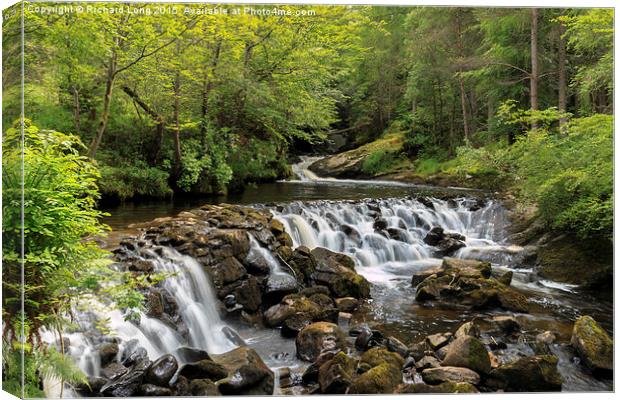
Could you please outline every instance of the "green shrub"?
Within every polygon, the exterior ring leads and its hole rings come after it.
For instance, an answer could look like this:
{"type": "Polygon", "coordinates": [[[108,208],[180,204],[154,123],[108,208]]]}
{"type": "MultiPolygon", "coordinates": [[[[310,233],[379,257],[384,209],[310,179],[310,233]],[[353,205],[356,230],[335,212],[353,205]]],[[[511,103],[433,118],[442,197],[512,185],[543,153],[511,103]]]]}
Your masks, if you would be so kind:
{"type": "Polygon", "coordinates": [[[389,171],[391,168],[400,162],[400,158],[397,153],[384,150],[376,150],[368,155],[364,160],[361,167],[362,171],[367,174],[372,175],[376,175],[380,173],[389,171]]]}
{"type": "Polygon", "coordinates": [[[125,165],[115,166],[103,165],[100,167],[101,177],[99,181],[99,186],[102,193],[107,196],[118,198],[122,200],[139,196],[162,198],[170,196],[172,191],[168,184],[169,173],[154,167],[150,167],[141,161],[136,161],[135,165],[125,165]]]}

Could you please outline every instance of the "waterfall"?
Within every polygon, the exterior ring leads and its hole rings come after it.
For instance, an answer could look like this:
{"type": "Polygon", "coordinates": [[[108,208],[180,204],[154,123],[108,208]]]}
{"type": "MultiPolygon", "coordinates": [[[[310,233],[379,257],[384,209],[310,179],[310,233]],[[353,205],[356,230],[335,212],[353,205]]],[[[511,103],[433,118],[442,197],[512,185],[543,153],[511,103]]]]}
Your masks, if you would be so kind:
{"type": "Polygon", "coordinates": [[[507,247],[498,242],[505,236],[503,230],[505,223],[503,209],[497,202],[488,201],[481,205],[470,199],[443,200],[435,199],[418,200],[410,198],[377,200],[298,202],[287,204],[272,212],[277,219],[281,221],[291,236],[295,247],[301,245],[313,248],[318,246],[351,255],[356,261],[360,273],[373,283],[386,284],[396,279],[410,278],[412,269],[439,263],[438,259],[432,258],[433,248],[424,243],[423,239],[432,227],[439,226],[450,232],[456,232],[465,236],[467,246],[454,256],[473,257],[490,252],[506,252],[507,247]],[[385,229],[375,229],[378,222],[385,225],[385,229]]]}
{"type": "Polygon", "coordinates": [[[308,169],[310,165],[324,157],[299,156],[302,162],[294,164],[291,166],[293,174],[297,177],[297,179],[304,182],[311,181],[315,181],[320,179],[316,174],[308,169]]]}

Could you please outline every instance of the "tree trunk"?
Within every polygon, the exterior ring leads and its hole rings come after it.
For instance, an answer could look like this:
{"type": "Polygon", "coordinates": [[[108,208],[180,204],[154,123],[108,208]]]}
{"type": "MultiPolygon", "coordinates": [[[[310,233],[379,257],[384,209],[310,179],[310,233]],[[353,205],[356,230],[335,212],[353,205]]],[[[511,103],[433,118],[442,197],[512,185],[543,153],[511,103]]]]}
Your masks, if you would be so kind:
{"type": "Polygon", "coordinates": [[[180,73],[181,72],[177,71],[175,76],[174,85],[174,121],[175,125],[174,132],[175,154],[175,162],[177,170],[181,167],[181,161],[182,153],[181,155],[180,136],[180,73]]]}
{"type": "Polygon", "coordinates": [[[469,142],[469,125],[467,109],[467,100],[465,90],[463,74],[463,66],[464,53],[462,43],[462,33],[460,13],[461,12],[457,11],[456,16],[456,44],[458,52],[459,60],[458,65],[458,73],[460,93],[461,106],[461,110],[463,119],[463,124],[465,144],[469,142]]]}
{"type": "MultiPolygon", "coordinates": [[[[567,89],[566,66],[566,40],[564,36],[565,32],[565,25],[560,21],[559,30],[559,37],[558,60],[558,108],[561,113],[566,113],[567,97],[567,89]]],[[[560,118],[560,130],[564,133],[565,131],[567,120],[566,118],[560,118]]]]}
{"type": "MultiPolygon", "coordinates": [[[[538,79],[539,75],[538,58],[538,8],[532,8],[531,13],[531,64],[530,87],[530,96],[531,110],[538,110],[538,79]]],[[[532,129],[535,129],[539,125],[535,122],[532,122],[532,129]]]]}
{"type": "Polygon", "coordinates": [[[76,134],[80,135],[81,127],[81,109],[79,97],[79,90],[74,86],[72,89],[73,94],[74,106],[74,123],[76,131],[76,134]]]}
{"type": "MultiPolygon", "coordinates": [[[[201,134],[201,138],[205,139],[204,138],[206,134],[206,123],[208,111],[208,97],[213,87],[213,78],[209,79],[209,73],[207,70],[204,74],[203,79],[202,101],[201,108],[201,126],[200,130],[201,134]]],[[[210,70],[211,76],[213,76],[216,68],[218,64],[221,50],[221,40],[218,40],[213,57],[210,70]]]]}
{"type": "Polygon", "coordinates": [[[103,107],[98,127],[94,138],[90,146],[89,157],[94,158],[101,143],[102,138],[107,126],[110,112],[110,107],[116,75],[117,57],[116,53],[114,52],[109,62],[106,83],[104,98],[103,107]]]}

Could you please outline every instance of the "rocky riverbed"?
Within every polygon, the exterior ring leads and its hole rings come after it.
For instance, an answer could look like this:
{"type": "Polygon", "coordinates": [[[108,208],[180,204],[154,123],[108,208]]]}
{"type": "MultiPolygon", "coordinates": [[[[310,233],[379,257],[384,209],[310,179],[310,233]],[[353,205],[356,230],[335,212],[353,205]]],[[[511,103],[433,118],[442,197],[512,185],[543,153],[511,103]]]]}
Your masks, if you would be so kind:
{"type": "MultiPolygon", "coordinates": [[[[322,247],[320,243],[340,243],[336,237],[315,243],[311,248],[302,245],[299,228],[291,228],[293,206],[271,209],[222,204],[210,205],[133,226],[139,233],[121,240],[114,252],[115,267],[148,280],[164,273],[169,275],[165,280],[139,288],[144,297],[144,311],[137,322],[117,321],[112,330],[91,327],[84,335],[90,352],[89,385],[77,388],[76,393],[83,396],[196,396],[226,394],[345,394],[428,393],[496,391],[555,391],[575,387],[574,382],[565,382],[567,368],[591,389],[594,382],[603,382],[593,389],[611,389],[612,342],[608,334],[591,316],[577,317],[568,332],[549,329],[554,323],[541,324],[538,330],[526,321],[530,313],[536,314],[541,307],[520,285],[514,286],[513,271],[497,269],[490,262],[462,258],[473,250],[472,241],[461,234],[417,222],[424,242],[418,245],[441,263],[414,269],[408,279],[412,297],[401,300],[418,306],[421,315],[437,309],[436,321],[450,330],[407,331],[409,321],[401,320],[397,331],[370,318],[369,309],[376,311],[380,294],[369,271],[372,266],[364,265],[364,254],[352,253],[344,240],[341,252],[322,247]],[[261,357],[262,349],[239,335],[234,327],[244,326],[243,332],[276,330],[293,351],[298,362],[271,367],[272,359],[261,357]],[[443,325],[445,309],[472,316],[469,320],[443,325]]],[[[412,242],[405,228],[386,214],[381,202],[350,202],[343,214],[361,206],[370,217],[368,224],[373,240],[387,240],[378,248],[412,242]]],[[[364,234],[361,221],[356,225],[338,224],[341,234],[354,241],[364,234]]],[[[490,205],[476,201],[443,206],[488,213],[490,205]]],[[[430,200],[420,199],[392,203],[433,209],[441,206],[430,200]]],[[[330,231],[317,219],[313,223],[321,233],[330,231]]]]}

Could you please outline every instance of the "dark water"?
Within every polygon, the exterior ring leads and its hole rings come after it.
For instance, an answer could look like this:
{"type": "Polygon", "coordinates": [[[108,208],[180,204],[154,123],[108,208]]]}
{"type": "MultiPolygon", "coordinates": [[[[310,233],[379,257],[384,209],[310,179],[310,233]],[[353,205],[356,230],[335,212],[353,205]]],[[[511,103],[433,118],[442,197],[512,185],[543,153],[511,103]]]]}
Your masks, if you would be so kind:
{"type": "Polygon", "coordinates": [[[140,202],[126,202],[114,207],[105,208],[102,210],[112,215],[104,218],[103,222],[114,230],[125,229],[129,224],[148,221],[160,217],[175,215],[182,211],[208,204],[228,203],[233,204],[261,204],[297,201],[326,200],[352,200],[368,198],[378,198],[416,196],[450,197],[463,196],[487,196],[486,192],[471,189],[457,188],[444,188],[383,182],[336,180],[332,181],[327,180],[318,182],[294,181],[267,183],[248,187],[244,192],[219,196],[185,197],[178,197],[171,199],[140,202]]]}

